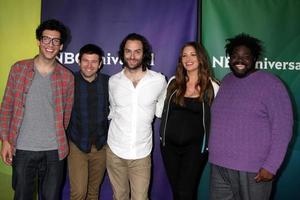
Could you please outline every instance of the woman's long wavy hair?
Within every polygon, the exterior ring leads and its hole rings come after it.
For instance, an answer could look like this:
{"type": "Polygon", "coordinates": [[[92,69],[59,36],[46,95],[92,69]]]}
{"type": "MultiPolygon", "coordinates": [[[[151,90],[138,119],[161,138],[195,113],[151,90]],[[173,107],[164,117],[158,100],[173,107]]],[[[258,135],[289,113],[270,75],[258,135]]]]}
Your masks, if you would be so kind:
{"type": "Polygon", "coordinates": [[[198,102],[206,101],[210,106],[214,96],[214,93],[212,85],[210,81],[211,75],[210,67],[210,63],[207,54],[205,50],[199,43],[195,42],[188,42],[181,48],[180,57],[179,55],[178,62],[176,72],[176,80],[172,87],[173,87],[173,92],[175,88],[176,89],[177,89],[174,101],[177,104],[184,106],[184,97],[186,90],[186,85],[189,79],[187,72],[183,65],[182,60],[182,56],[184,48],[190,46],[194,48],[196,52],[198,61],[199,61],[198,70],[198,81],[196,86],[195,84],[195,88],[196,88],[200,87],[200,91],[198,100],[200,101],[198,102]]]}

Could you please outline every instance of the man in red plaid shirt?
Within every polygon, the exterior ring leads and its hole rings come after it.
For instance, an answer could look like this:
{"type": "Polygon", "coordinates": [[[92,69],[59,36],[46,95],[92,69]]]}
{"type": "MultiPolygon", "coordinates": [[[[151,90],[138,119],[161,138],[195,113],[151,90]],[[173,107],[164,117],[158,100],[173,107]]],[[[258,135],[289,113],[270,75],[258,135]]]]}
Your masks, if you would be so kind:
{"type": "Polygon", "coordinates": [[[4,163],[8,165],[12,165],[13,172],[12,179],[12,185],[15,192],[15,199],[33,199],[35,191],[35,181],[38,176],[38,189],[43,199],[55,200],[60,199],[60,193],[63,181],[63,175],[64,159],[68,152],[68,146],[65,131],[68,125],[73,103],[74,81],[72,73],[56,61],[56,57],[62,48],[67,38],[67,29],[62,23],[53,19],[43,22],[36,30],[36,37],[39,49],[39,54],[32,59],[24,60],[18,62],[13,65],[10,71],[0,111],[0,138],[2,142],[1,156],[4,163]]]}

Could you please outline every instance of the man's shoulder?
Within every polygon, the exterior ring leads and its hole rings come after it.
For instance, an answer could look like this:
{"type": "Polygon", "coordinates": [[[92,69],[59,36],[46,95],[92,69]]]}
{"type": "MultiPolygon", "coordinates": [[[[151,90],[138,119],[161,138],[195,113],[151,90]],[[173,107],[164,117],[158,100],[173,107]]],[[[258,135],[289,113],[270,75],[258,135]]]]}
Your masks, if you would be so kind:
{"type": "Polygon", "coordinates": [[[34,59],[32,57],[31,59],[27,59],[21,60],[18,61],[13,64],[12,68],[16,70],[23,68],[23,69],[32,68],[34,63],[34,59]]]}
{"type": "Polygon", "coordinates": [[[101,73],[98,73],[99,76],[106,81],[108,81],[110,77],[110,76],[106,74],[99,72],[101,73]]]}
{"type": "Polygon", "coordinates": [[[113,81],[117,81],[121,79],[122,75],[122,71],[119,72],[110,76],[109,78],[109,82],[113,81]]]}
{"type": "Polygon", "coordinates": [[[148,70],[148,74],[149,73],[151,78],[162,81],[162,82],[166,82],[166,78],[162,73],[151,70],[148,70]]]}
{"type": "Polygon", "coordinates": [[[274,74],[273,73],[261,70],[260,70],[258,74],[257,75],[258,82],[260,83],[260,86],[264,86],[263,87],[266,91],[266,93],[272,92],[273,93],[278,93],[286,91],[286,87],[284,83],[279,77],[274,74]]]}
{"type": "Polygon", "coordinates": [[[34,58],[27,58],[29,59],[25,59],[17,61],[15,64],[24,65],[32,64],[34,62],[34,58]]]}
{"type": "Polygon", "coordinates": [[[258,70],[260,71],[257,71],[257,75],[258,75],[257,77],[264,80],[265,81],[276,82],[281,80],[274,74],[273,74],[270,72],[262,70],[258,70]]]}
{"type": "Polygon", "coordinates": [[[56,67],[59,72],[64,76],[66,76],[70,78],[71,78],[75,77],[73,76],[73,72],[65,66],[58,62],[57,63],[56,67]]]}
{"type": "Polygon", "coordinates": [[[222,83],[227,80],[235,77],[232,72],[227,73],[222,79],[221,82],[222,83]]]}
{"type": "Polygon", "coordinates": [[[148,70],[148,74],[149,73],[154,76],[157,77],[161,78],[165,78],[165,76],[161,73],[156,71],[150,70],[148,70]]]}

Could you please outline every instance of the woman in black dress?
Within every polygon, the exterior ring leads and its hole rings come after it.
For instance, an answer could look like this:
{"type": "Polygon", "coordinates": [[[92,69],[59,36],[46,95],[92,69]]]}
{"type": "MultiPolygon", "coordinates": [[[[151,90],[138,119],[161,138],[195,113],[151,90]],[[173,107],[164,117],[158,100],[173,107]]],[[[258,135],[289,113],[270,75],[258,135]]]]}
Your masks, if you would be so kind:
{"type": "Polygon", "coordinates": [[[212,80],[211,75],[208,58],[204,49],[201,45],[195,42],[189,42],[182,47],[176,71],[176,75],[170,79],[167,90],[163,111],[160,131],[161,141],[161,152],[167,174],[172,190],[174,200],[190,200],[197,199],[197,189],[201,174],[207,161],[207,144],[210,114],[210,106],[218,88],[218,84],[212,80]]]}

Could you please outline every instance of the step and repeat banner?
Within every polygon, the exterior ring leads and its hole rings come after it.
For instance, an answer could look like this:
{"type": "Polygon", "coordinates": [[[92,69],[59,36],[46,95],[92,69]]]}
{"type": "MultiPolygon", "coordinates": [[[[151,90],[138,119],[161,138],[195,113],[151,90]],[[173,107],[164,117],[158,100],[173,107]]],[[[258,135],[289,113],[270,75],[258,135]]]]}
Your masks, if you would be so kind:
{"type": "MultiPolygon", "coordinates": [[[[105,52],[103,72],[111,75],[121,70],[117,52],[121,41],[128,33],[135,32],[145,35],[152,45],[154,53],[152,63],[152,70],[161,72],[168,77],[174,74],[180,48],[186,41],[196,40],[197,26],[197,14],[202,17],[202,41],[209,54],[215,76],[220,80],[230,71],[228,66],[224,48],[225,40],[241,32],[247,33],[260,39],[264,42],[265,54],[257,67],[275,74],[284,82],[290,93],[294,107],[295,119],[294,134],[293,139],[289,147],[288,154],[278,176],[274,189],[273,199],[277,200],[286,199],[300,199],[299,187],[300,183],[300,146],[298,117],[300,104],[299,84],[300,80],[300,27],[298,22],[300,18],[300,0],[264,0],[191,0],[187,1],[177,0],[153,0],[149,1],[133,0],[85,0],[20,0],[16,1],[2,0],[0,4],[0,36],[2,40],[1,44],[0,75],[0,98],[2,98],[10,66],[18,60],[34,56],[38,52],[35,40],[35,29],[41,20],[56,18],[62,21],[69,27],[72,34],[71,40],[67,47],[57,59],[73,71],[79,70],[77,60],[79,48],[88,43],[94,43],[102,47],[105,52]],[[197,2],[202,2],[202,11],[197,11],[197,2]]],[[[170,190],[160,155],[158,132],[159,120],[155,120],[154,130],[153,169],[150,196],[152,200],[172,199],[170,190]]],[[[0,162],[0,199],[7,200],[12,199],[11,178],[11,169],[0,162]]],[[[209,169],[207,165],[199,186],[199,199],[208,199],[209,169]]],[[[112,194],[108,178],[106,176],[101,189],[101,199],[112,199],[112,194]]],[[[67,178],[63,193],[63,200],[69,199],[69,184],[67,178]]]]}
{"type": "Polygon", "coordinates": [[[214,73],[219,80],[230,71],[225,54],[225,39],[230,38],[242,32],[247,33],[262,40],[265,48],[265,53],[261,61],[257,64],[257,68],[269,71],[277,75],[284,83],[288,89],[292,100],[295,120],[293,138],[289,146],[288,153],[275,183],[273,196],[275,200],[290,199],[300,199],[300,193],[299,189],[300,181],[300,149],[299,126],[300,96],[299,86],[300,84],[300,28],[299,24],[300,14],[299,10],[300,4],[300,0],[263,0],[202,0],[202,41],[210,56],[214,73]]]}
{"type": "MultiPolygon", "coordinates": [[[[153,0],[149,1],[133,0],[124,1],[122,0],[90,0],[86,1],[78,0],[42,0],[42,20],[53,18],[59,19],[70,28],[72,38],[66,49],[59,55],[59,61],[74,71],[78,70],[77,60],[79,48],[88,43],[93,43],[102,47],[105,53],[104,60],[104,67],[101,71],[110,75],[120,71],[122,69],[117,54],[120,44],[124,37],[130,33],[135,32],[144,35],[152,45],[153,49],[152,69],[162,73],[168,77],[174,74],[180,48],[185,42],[195,40],[197,30],[196,26],[197,22],[197,0],[184,1],[180,0],[153,0]]],[[[154,131],[153,165],[150,198],[158,200],[163,199],[171,199],[171,194],[165,174],[163,164],[160,155],[159,143],[158,120],[156,120],[154,131]]],[[[112,199],[112,193],[107,176],[101,188],[100,199],[112,199]]],[[[64,199],[69,199],[69,187],[67,182],[64,192],[64,199]]]]}

